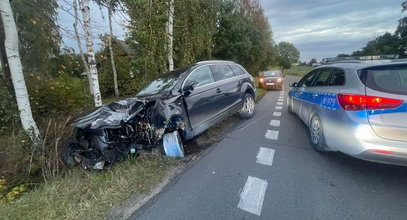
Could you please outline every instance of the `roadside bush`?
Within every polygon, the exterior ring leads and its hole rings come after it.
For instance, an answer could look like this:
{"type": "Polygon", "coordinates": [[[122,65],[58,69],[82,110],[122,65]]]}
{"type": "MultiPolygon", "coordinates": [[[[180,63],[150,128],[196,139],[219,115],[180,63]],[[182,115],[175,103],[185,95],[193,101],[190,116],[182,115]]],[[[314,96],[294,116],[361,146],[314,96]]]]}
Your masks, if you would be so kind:
{"type": "Polygon", "coordinates": [[[18,119],[19,116],[17,106],[15,100],[15,99],[5,86],[0,86],[0,134],[10,129],[11,129],[13,122],[18,119]]]}
{"type": "Polygon", "coordinates": [[[84,79],[71,77],[65,75],[55,78],[48,79],[40,76],[35,76],[31,75],[28,81],[28,85],[31,105],[35,118],[46,118],[53,116],[61,115],[67,113],[78,112],[84,109],[92,106],[92,100],[90,94],[86,91],[87,83],[84,79]]]}
{"type": "Polygon", "coordinates": [[[32,144],[29,137],[23,129],[10,131],[10,135],[1,137],[2,141],[0,144],[0,165],[3,167],[0,170],[0,199],[2,194],[6,200],[11,200],[25,189],[33,188],[39,183],[48,181],[65,171],[65,167],[60,159],[60,153],[66,140],[71,133],[71,128],[67,126],[71,118],[64,116],[54,118],[49,118],[38,123],[43,140],[42,144],[36,146],[32,144]]]}
{"type": "Polygon", "coordinates": [[[132,80],[127,82],[123,87],[123,95],[133,96],[135,95],[148,84],[148,80],[138,79],[134,79],[132,80]]]}

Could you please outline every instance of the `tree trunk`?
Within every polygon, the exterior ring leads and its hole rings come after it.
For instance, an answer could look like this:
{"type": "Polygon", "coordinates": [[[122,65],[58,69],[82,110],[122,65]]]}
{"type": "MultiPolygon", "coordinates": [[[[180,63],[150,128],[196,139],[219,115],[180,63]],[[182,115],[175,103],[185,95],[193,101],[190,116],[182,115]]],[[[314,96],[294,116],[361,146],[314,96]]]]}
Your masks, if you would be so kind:
{"type": "Polygon", "coordinates": [[[83,0],[82,3],[82,13],[84,21],[83,20],[83,25],[85,37],[85,39],[87,47],[87,58],[89,66],[90,71],[89,73],[91,77],[91,88],[93,92],[93,96],[95,105],[95,107],[98,107],[102,105],[101,95],[99,87],[98,74],[97,70],[96,65],[95,55],[93,47],[93,40],[91,35],[90,20],[90,13],[89,0],[83,0]]]}
{"type": "Polygon", "coordinates": [[[113,31],[112,30],[112,0],[109,0],[108,3],[108,12],[109,28],[110,32],[108,40],[109,51],[110,55],[111,63],[112,68],[113,76],[114,87],[115,97],[119,97],[119,93],[117,77],[117,73],[115,64],[113,51],[112,46],[113,31]]]}
{"type": "Polygon", "coordinates": [[[173,52],[173,28],[174,10],[174,0],[169,0],[169,1],[168,20],[166,25],[168,41],[167,47],[168,51],[168,55],[169,71],[171,71],[174,69],[173,52]]]}
{"type": "Polygon", "coordinates": [[[12,82],[10,69],[8,63],[5,45],[4,46],[5,38],[5,34],[3,22],[1,16],[0,17],[0,65],[0,71],[3,70],[3,71],[4,72],[0,73],[0,77],[5,85],[8,89],[10,93],[10,94],[14,94],[14,90],[12,82]]]}
{"type": "Polygon", "coordinates": [[[87,74],[87,78],[88,78],[90,94],[93,95],[92,84],[91,85],[92,80],[91,79],[90,70],[88,64],[84,55],[82,46],[79,33],[77,26],[79,21],[78,6],[77,0],[73,0],[74,18],[75,19],[73,25],[74,30],[75,32],[75,36],[78,46],[80,54],[81,59],[85,69],[85,71],[87,74]]]}
{"type": "Polygon", "coordinates": [[[20,117],[22,125],[24,129],[29,135],[34,144],[39,143],[41,139],[39,130],[32,116],[28,93],[27,90],[24,77],[20,58],[18,48],[18,37],[17,30],[9,0],[0,0],[0,11],[4,27],[5,35],[5,47],[12,80],[15,92],[16,99],[18,108],[20,112],[20,117]]]}

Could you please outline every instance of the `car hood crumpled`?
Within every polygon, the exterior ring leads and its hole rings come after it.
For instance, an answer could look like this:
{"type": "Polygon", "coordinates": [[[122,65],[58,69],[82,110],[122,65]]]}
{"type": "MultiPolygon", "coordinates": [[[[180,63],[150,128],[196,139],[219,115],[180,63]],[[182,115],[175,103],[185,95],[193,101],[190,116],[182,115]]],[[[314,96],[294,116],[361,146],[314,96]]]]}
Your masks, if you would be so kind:
{"type": "Polygon", "coordinates": [[[137,98],[130,98],[128,99],[122,100],[105,105],[97,109],[92,112],[78,118],[71,123],[71,126],[79,128],[101,129],[104,128],[115,128],[120,126],[122,122],[126,122],[132,118],[140,112],[144,107],[146,102],[141,100],[137,98]]]}

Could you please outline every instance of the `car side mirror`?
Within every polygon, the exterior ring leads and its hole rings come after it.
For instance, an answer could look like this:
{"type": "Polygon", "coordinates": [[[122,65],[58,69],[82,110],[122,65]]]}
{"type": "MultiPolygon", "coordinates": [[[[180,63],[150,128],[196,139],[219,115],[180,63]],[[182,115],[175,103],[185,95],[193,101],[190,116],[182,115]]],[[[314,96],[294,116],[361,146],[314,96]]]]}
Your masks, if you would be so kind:
{"type": "Polygon", "coordinates": [[[187,96],[193,91],[198,84],[198,82],[196,81],[191,81],[189,82],[185,85],[184,86],[182,90],[184,95],[187,96]]]}
{"type": "Polygon", "coordinates": [[[292,83],[290,83],[289,86],[292,87],[297,87],[298,83],[296,82],[292,83]]]}

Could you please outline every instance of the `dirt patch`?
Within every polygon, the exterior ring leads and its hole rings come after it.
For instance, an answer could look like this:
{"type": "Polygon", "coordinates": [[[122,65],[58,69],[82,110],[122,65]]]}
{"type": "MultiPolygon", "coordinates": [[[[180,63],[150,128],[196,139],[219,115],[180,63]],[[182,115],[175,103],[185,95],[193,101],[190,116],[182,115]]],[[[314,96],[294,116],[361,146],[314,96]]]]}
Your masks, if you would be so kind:
{"type": "Polygon", "coordinates": [[[236,126],[236,124],[240,122],[243,119],[240,119],[238,115],[233,115],[208,130],[194,139],[186,143],[184,147],[185,155],[192,155],[196,154],[205,150],[211,146],[215,143],[219,141],[236,126]]]}

